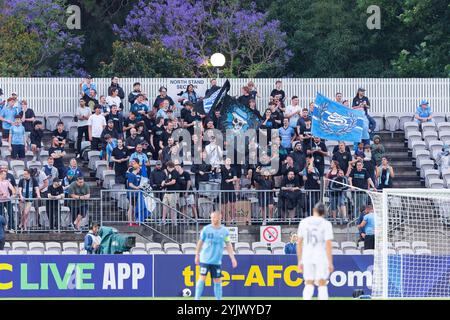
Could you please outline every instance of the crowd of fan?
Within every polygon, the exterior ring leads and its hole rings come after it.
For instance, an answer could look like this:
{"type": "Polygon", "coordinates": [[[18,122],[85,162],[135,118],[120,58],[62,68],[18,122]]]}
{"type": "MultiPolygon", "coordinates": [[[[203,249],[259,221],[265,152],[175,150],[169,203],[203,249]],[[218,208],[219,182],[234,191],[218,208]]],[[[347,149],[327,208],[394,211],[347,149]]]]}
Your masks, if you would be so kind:
{"type": "MultiPolygon", "coordinates": [[[[311,114],[314,108],[313,101],[306,107],[302,107],[297,96],[287,98],[280,81],[276,82],[267,107],[261,115],[256,105],[259,92],[252,81],[243,87],[239,102],[251,108],[260,121],[260,129],[265,129],[270,142],[270,129],[278,130],[279,138],[271,142],[279,145],[280,167],[276,170],[270,169],[271,153],[259,155],[258,164],[234,164],[226,156],[226,146],[217,145],[215,138],[203,139],[210,129],[222,129],[221,113],[217,110],[210,115],[202,114],[195,106],[197,102],[220,88],[214,78],[205,94],[196,93],[192,84],[174,99],[168,96],[166,87],[161,87],[158,96],[151,102],[139,83],[133,84],[133,91],[126,97],[117,77],[113,77],[106,95],[98,96],[96,83],[89,76],[80,85],[80,99],[74,117],[77,124],[76,159],[71,159],[69,167],[65,166],[67,135],[63,122],[59,122],[51,140],[48,162],[41,171],[28,178],[28,173],[20,180],[18,189],[13,192],[15,186],[14,177],[0,176],[0,206],[12,193],[17,193],[21,199],[45,197],[51,198],[67,196],[78,199],[89,199],[89,189],[76,184],[83,184],[82,173],[76,160],[82,156],[82,140],[90,141],[90,150],[101,150],[101,158],[107,161],[116,174],[116,183],[125,185],[127,189],[140,189],[142,178],[148,180],[154,191],[169,191],[159,195],[166,206],[184,209],[190,205],[193,216],[197,217],[196,200],[189,191],[194,189],[199,190],[203,182],[220,181],[220,190],[229,191],[252,188],[257,190],[264,223],[273,219],[275,191],[278,195],[278,203],[283,209],[280,218],[293,218],[308,212],[308,208],[319,199],[313,198],[309,201],[302,196],[305,190],[319,190],[323,182],[330,197],[331,215],[334,219],[339,211],[344,222],[348,218],[345,192],[348,185],[364,190],[390,188],[394,177],[394,170],[390,165],[381,140],[374,132],[376,123],[369,114],[370,102],[363,88],[359,88],[353,100],[343,100],[343,93],[336,93],[335,101],[351,108],[365,111],[369,125],[369,130],[360,143],[350,146],[341,141],[333,150],[328,150],[325,141],[311,135],[311,114]],[[191,180],[190,174],[183,169],[183,163],[171,161],[172,156],[180,153],[180,143],[171,136],[181,128],[188,130],[192,138],[191,156],[197,153],[201,154],[203,164],[193,164],[189,169],[195,176],[195,184],[191,180]],[[328,156],[331,160],[328,171],[325,160],[328,156]],[[201,128],[201,135],[196,134],[195,128],[201,128]],[[156,161],[156,167],[151,167],[151,160],[156,161]],[[8,181],[12,185],[2,184],[2,180],[8,181]]],[[[43,124],[35,119],[35,115],[25,99],[21,99],[14,93],[5,100],[0,100],[0,118],[3,130],[3,141],[8,141],[12,159],[24,159],[27,150],[31,150],[36,160],[43,147],[43,124]]],[[[222,198],[227,222],[232,222],[236,217],[234,204],[236,200],[235,192],[224,192],[222,198]]],[[[363,192],[356,194],[355,210],[367,203],[367,195],[363,192]]],[[[428,121],[432,119],[431,112],[418,110],[417,121],[428,121]]],[[[83,211],[74,216],[74,227],[78,230],[83,211]]],[[[133,222],[133,201],[130,201],[129,220],[133,222]]],[[[163,212],[162,223],[166,223],[167,212],[163,212]]],[[[26,221],[22,221],[21,228],[26,228],[26,221]]]]}

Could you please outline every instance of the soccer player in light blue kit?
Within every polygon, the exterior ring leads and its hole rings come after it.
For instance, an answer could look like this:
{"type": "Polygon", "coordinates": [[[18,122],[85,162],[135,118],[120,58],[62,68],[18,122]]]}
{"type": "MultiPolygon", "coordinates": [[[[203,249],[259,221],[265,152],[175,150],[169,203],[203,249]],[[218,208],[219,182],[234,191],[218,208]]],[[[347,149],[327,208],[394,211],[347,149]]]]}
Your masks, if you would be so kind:
{"type": "Polygon", "coordinates": [[[205,280],[209,271],[214,283],[214,293],[217,300],[222,300],[222,291],[221,268],[224,244],[226,244],[226,248],[231,260],[233,269],[237,267],[237,262],[235,258],[233,248],[230,241],[228,229],[221,224],[221,213],[217,211],[211,212],[211,223],[203,228],[200,235],[200,239],[197,245],[195,259],[195,264],[200,266],[200,277],[196,285],[195,299],[199,300],[202,295],[205,284],[205,280]]]}

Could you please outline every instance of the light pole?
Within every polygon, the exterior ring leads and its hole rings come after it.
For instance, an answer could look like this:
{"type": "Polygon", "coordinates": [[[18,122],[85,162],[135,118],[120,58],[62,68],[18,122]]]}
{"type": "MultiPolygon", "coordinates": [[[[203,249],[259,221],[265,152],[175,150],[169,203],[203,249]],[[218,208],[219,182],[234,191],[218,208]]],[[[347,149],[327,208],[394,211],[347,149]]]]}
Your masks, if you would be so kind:
{"type": "Polygon", "coordinates": [[[219,78],[219,67],[223,67],[225,64],[226,60],[225,56],[221,53],[215,53],[210,57],[210,61],[213,67],[215,67],[217,71],[217,78],[219,78]]]}

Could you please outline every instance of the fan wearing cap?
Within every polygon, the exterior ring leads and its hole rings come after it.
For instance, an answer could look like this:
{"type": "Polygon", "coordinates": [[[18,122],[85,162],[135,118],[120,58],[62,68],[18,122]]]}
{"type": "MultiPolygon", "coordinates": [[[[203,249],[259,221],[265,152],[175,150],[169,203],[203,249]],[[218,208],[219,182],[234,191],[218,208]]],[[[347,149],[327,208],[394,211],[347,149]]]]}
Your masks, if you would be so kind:
{"type": "Polygon", "coordinates": [[[362,110],[367,114],[367,111],[370,106],[370,102],[368,98],[368,97],[365,96],[365,89],[360,87],[357,92],[356,96],[353,99],[352,107],[353,109],[362,110]]]}
{"type": "Polygon", "coordinates": [[[3,138],[4,139],[8,140],[11,127],[15,121],[15,117],[18,113],[16,108],[14,107],[15,103],[15,98],[11,97],[7,99],[7,103],[5,107],[0,111],[0,121],[2,122],[3,136],[2,134],[3,138]]]}
{"type": "Polygon", "coordinates": [[[433,116],[429,102],[425,99],[423,99],[418,107],[416,108],[416,112],[414,117],[415,119],[419,124],[433,121],[433,116]]]}

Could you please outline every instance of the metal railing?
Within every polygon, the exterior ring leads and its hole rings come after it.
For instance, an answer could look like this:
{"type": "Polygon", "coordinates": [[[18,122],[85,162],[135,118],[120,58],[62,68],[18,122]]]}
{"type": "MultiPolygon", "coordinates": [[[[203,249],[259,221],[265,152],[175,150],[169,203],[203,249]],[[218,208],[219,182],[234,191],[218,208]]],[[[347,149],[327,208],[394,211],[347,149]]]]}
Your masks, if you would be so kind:
{"type": "Polygon", "coordinates": [[[49,232],[88,231],[89,222],[96,221],[100,221],[102,216],[101,211],[101,198],[93,198],[82,200],[67,198],[56,200],[45,198],[27,198],[22,201],[18,198],[10,198],[12,199],[0,203],[0,213],[4,216],[7,221],[7,228],[9,232],[20,233],[49,232]],[[81,218],[80,229],[74,228],[74,223],[78,216],[81,218]]]}

